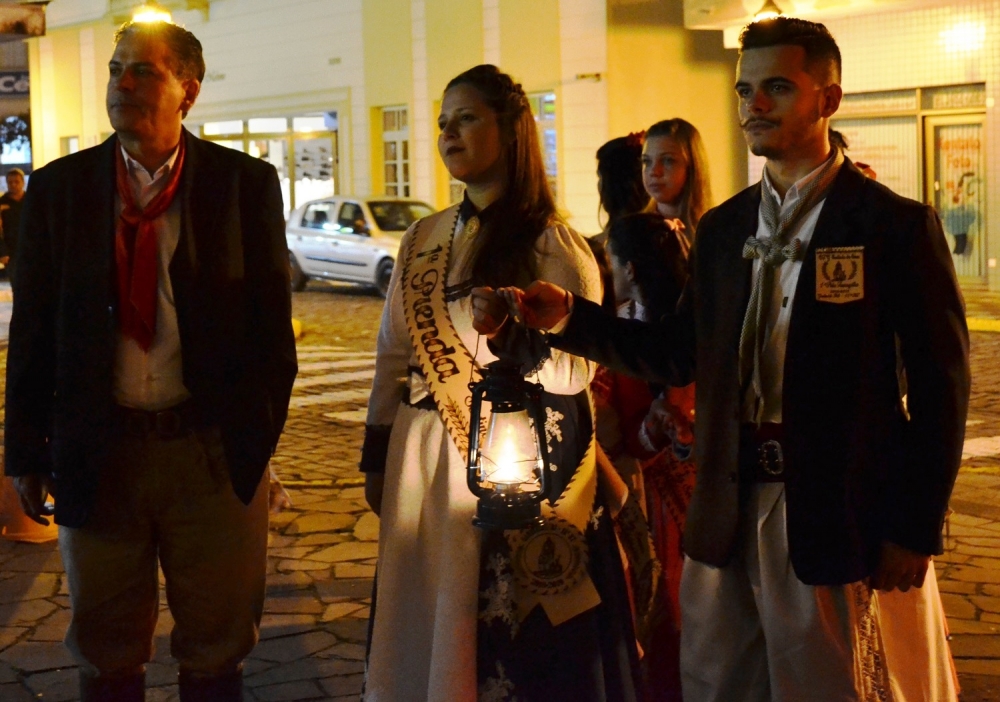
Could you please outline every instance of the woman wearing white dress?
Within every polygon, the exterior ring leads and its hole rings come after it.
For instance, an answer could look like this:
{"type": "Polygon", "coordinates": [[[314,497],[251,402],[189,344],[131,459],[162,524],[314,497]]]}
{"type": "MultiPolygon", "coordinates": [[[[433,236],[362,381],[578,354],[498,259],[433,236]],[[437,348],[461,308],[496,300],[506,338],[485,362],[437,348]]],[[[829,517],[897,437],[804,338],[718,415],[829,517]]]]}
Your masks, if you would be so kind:
{"type": "Polygon", "coordinates": [[[471,290],[549,279],[591,300],[600,298],[600,278],[586,242],[559,219],[546,180],[534,122],[523,89],[493,66],[478,66],[454,78],[445,90],[439,120],[439,152],[451,176],[467,185],[463,203],[416,223],[404,237],[382,317],[362,461],[368,502],[381,518],[379,560],[364,696],[368,702],[445,701],[634,700],[636,656],[624,581],[609,517],[593,487],[592,428],[588,388],[593,372],[591,363],[547,348],[543,338],[509,319],[493,339],[480,339],[472,326],[471,290]],[[522,371],[545,387],[546,433],[561,502],[543,509],[549,523],[561,525],[582,567],[569,579],[577,584],[553,596],[531,590],[517,569],[520,533],[478,530],[472,523],[477,501],[466,486],[466,455],[459,414],[468,401],[468,377],[500,357],[520,363],[522,371]],[[586,512],[564,513],[570,492],[586,512]]]}

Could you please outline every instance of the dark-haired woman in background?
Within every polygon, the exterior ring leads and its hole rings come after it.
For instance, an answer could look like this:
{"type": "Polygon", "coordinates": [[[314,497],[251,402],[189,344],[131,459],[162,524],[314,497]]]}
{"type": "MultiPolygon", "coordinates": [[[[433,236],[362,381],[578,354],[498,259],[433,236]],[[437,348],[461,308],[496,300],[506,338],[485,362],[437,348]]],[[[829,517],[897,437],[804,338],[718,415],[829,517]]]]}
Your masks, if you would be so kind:
{"type": "Polygon", "coordinates": [[[465,72],[449,82],[442,99],[438,150],[450,174],[467,185],[464,202],[415,224],[403,239],[383,315],[362,460],[368,502],[381,518],[378,571],[364,697],[368,702],[536,700],[635,701],[636,653],[623,576],[609,516],[596,489],[592,420],[588,395],[592,364],[548,348],[541,337],[507,318],[506,307],[492,289],[504,285],[525,285],[535,279],[552,279],[590,300],[600,295],[598,272],[585,240],[560,221],[545,176],[534,120],[522,88],[495,67],[483,65],[465,72]],[[566,568],[565,587],[547,591],[532,578],[532,554],[525,546],[525,532],[480,531],[472,525],[477,501],[466,485],[469,379],[499,357],[515,361],[543,385],[548,420],[545,427],[559,493],[564,497],[546,516],[561,529],[533,555],[546,572],[566,568]],[[473,305],[494,316],[490,340],[480,339],[472,325],[473,305]]]}
{"type": "Polygon", "coordinates": [[[598,182],[597,184],[601,209],[608,215],[603,233],[599,237],[600,242],[605,244],[608,227],[621,216],[643,211],[651,202],[650,196],[646,191],[643,183],[641,157],[643,146],[643,134],[639,132],[610,140],[600,147],[596,153],[598,182]]]}
{"type": "MultiPolygon", "coordinates": [[[[614,457],[619,464],[622,452],[641,462],[648,521],[661,571],[652,592],[656,593],[645,622],[640,621],[641,644],[644,652],[642,663],[646,701],[680,701],[679,648],[680,623],[678,597],[683,557],[681,542],[684,519],[694,484],[695,469],[691,459],[693,444],[694,384],[681,388],[665,388],[656,403],[659,413],[647,415],[656,392],[640,380],[616,374],[611,402],[618,414],[624,441],[614,457]]],[[[608,247],[616,299],[627,301],[619,307],[619,316],[653,322],[674,311],[687,277],[685,243],[659,214],[645,213],[622,217],[614,222],[608,231],[608,247]]]]}
{"type": "Polygon", "coordinates": [[[680,118],[674,118],[655,123],[646,132],[641,159],[643,183],[646,191],[652,199],[645,211],[659,213],[665,220],[677,220],[682,227],[674,227],[683,232],[689,248],[702,215],[708,210],[711,204],[711,192],[707,157],[700,134],[692,124],[680,118]]]}

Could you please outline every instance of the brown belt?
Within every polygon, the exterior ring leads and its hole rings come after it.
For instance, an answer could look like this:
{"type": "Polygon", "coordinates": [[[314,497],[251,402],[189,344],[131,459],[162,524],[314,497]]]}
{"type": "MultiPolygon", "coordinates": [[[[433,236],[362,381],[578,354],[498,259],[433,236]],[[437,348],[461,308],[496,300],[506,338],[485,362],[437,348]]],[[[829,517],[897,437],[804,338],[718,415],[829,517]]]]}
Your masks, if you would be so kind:
{"type": "Polygon", "coordinates": [[[745,482],[760,482],[769,483],[785,481],[784,439],[782,423],[762,423],[759,427],[752,424],[741,424],[740,435],[739,464],[741,480],[745,482]]]}
{"type": "Polygon", "coordinates": [[[157,411],[151,411],[116,405],[114,413],[116,425],[121,432],[127,435],[145,439],[153,437],[164,439],[173,439],[206,428],[206,423],[203,416],[193,399],[188,399],[173,407],[157,411]]]}

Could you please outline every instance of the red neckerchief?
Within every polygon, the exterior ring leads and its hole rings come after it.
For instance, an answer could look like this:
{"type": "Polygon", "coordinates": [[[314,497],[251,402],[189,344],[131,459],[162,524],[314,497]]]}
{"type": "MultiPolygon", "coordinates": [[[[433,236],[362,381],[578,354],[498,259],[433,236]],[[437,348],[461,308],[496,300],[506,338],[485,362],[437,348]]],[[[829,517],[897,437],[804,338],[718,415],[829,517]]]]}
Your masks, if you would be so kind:
{"type": "Polygon", "coordinates": [[[115,254],[120,328],[125,335],[134,338],[143,350],[148,352],[155,334],[158,280],[158,250],[156,230],[152,223],[171,206],[178,189],[185,156],[185,140],[182,134],[172,173],[164,189],[142,210],[136,204],[128,178],[128,169],[119,143],[116,149],[116,186],[123,208],[116,225],[115,242],[115,254]]]}

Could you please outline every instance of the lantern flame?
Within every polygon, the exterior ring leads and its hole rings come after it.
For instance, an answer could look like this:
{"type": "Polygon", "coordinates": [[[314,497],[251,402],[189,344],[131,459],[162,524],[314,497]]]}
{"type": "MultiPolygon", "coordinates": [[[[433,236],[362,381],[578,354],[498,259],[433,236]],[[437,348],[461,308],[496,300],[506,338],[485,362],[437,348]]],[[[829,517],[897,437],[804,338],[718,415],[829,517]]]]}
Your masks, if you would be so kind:
{"type": "Polygon", "coordinates": [[[530,483],[536,481],[535,469],[538,464],[538,453],[537,440],[529,416],[525,410],[513,412],[495,412],[491,414],[487,436],[481,453],[484,465],[483,478],[496,485],[509,489],[524,483],[530,483]]]}

